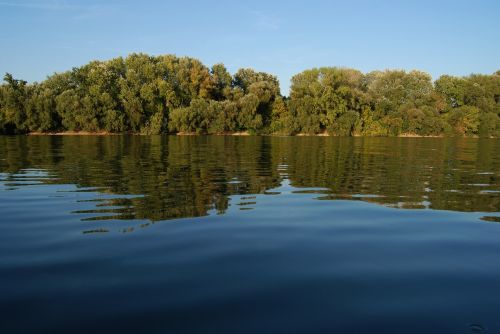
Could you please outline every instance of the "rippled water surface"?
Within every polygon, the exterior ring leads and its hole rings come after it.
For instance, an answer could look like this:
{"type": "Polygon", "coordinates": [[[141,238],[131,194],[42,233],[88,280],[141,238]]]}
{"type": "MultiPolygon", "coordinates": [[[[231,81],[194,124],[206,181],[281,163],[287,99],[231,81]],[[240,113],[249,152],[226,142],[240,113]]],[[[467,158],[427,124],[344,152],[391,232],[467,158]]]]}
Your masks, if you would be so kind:
{"type": "Polygon", "coordinates": [[[13,137],[0,137],[0,333],[94,333],[99,332],[228,333],[500,333],[500,140],[405,138],[154,137],[126,136],[98,137],[13,137]]]}

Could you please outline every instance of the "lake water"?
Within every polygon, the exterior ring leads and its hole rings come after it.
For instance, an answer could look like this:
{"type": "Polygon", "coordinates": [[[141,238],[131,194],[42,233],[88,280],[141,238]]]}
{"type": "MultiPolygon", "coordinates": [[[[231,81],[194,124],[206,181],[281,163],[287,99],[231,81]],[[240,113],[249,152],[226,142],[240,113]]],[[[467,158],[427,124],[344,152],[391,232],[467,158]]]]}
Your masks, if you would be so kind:
{"type": "Polygon", "coordinates": [[[113,136],[109,137],[0,136],[0,333],[94,333],[99,332],[178,333],[500,333],[500,140],[405,138],[228,137],[113,136]]]}

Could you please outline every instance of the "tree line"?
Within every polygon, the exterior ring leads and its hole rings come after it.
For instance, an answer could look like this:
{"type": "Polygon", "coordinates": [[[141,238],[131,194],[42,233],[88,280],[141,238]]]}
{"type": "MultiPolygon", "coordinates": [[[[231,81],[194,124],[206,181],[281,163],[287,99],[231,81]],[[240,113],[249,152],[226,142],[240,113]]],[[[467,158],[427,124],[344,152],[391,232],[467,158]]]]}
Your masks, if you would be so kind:
{"type": "Polygon", "coordinates": [[[388,70],[371,72],[366,74],[354,69],[331,67],[316,68],[303,71],[292,78],[289,97],[282,97],[277,76],[251,69],[240,69],[232,76],[223,64],[216,64],[209,68],[196,59],[171,55],[151,56],[144,54],[132,54],[125,58],[120,57],[105,61],[95,61],[62,73],[55,73],[42,82],[30,84],[7,73],[0,88],[0,133],[6,134],[71,131],[154,134],[171,133],[221,134],[245,131],[251,134],[325,134],[341,136],[363,135],[368,136],[396,136],[400,135],[500,137],[500,70],[490,75],[474,74],[464,77],[444,75],[433,82],[429,74],[419,71],[388,70]]]}

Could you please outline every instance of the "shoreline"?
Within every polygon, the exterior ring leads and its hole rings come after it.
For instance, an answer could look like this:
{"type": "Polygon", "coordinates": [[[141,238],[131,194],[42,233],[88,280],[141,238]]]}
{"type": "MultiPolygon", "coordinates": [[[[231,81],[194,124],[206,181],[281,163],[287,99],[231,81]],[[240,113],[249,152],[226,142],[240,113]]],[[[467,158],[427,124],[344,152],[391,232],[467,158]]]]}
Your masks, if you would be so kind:
{"type": "MultiPolygon", "coordinates": [[[[274,134],[257,134],[255,135],[251,134],[247,131],[242,131],[238,132],[228,132],[213,134],[199,134],[194,132],[165,133],[161,135],[184,136],[202,136],[206,135],[219,136],[261,136],[284,137],[377,137],[410,138],[457,138],[455,137],[448,137],[444,135],[420,135],[409,133],[404,133],[397,136],[367,136],[356,134],[349,136],[341,136],[331,135],[327,133],[310,134],[304,133],[299,133],[294,135],[274,134]]],[[[27,136],[105,136],[128,135],[134,135],[141,136],[144,134],[128,132],[120,133],[115,133],[104,131],[95,132],[85,131],[61,131],[59,132],[31,132],[24,134],[27,136]]],[[[476,136],[468,137],[464,136],[462,138],[480,138],[476,136]]]]}
{"type": "Polygon", "coordinates": [[[62,131],[60,132],[30,132],[25,134],[28,136],[108,136],[119,135],[119,133],[114,133],[103,131],[98,132],[80,131],[62,131]]]}

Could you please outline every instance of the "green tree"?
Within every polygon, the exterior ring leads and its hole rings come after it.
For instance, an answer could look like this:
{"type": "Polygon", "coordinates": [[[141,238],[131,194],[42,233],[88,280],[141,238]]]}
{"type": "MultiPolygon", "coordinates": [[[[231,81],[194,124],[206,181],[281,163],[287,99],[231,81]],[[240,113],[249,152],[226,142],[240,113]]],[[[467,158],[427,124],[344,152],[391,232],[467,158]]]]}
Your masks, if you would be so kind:
{"type": "Polygon", "coordinates": [[[221,101],[230,97],[232,86],[232,81],[233,79],[231,75],[223,64],[219,63],[212,66],[210,73],[211,73],[212,82],[213,82],[211,95],[212,99],[217,101],[221,101]]]}
{"type": "Polygon", "coordinates": [[[13,132],[24,132],[27,128],[26,119],[27,117],[25,108],[29,98],[28,93],[27,82],[23,80],[14,79],[10,73],[5,73],[4,80],[7,84],[3,86],[2,93],[2,106],[0,120],[2,128],[2,132],[12,133],[13,132]]]}
{"type": "Polygon", "coordinates": [[[448,113],[447,118],[448,122],[452,127],[455,133],[459,135],[474,135],[478,134],[479,127],[480,121],[480,111],[477,107],[471,106],[466,105],[455,109],[448,113]]]}

